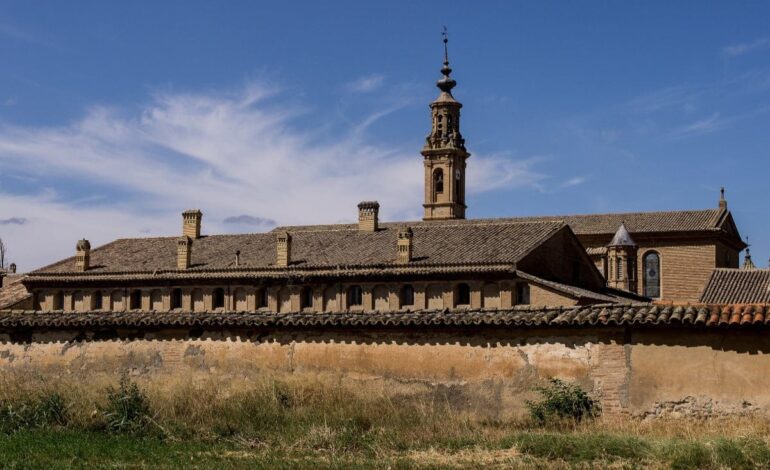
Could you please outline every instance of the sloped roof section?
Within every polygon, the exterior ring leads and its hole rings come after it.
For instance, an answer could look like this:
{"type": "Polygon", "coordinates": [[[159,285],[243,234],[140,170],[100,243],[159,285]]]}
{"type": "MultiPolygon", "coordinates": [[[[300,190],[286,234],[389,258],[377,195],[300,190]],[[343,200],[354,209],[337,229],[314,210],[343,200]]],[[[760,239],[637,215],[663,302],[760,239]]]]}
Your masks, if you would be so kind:
{"type": "Polygon", "coordinates": [[[705,303],[755,304],[770,303],[770,269],[736,269],[720,268],[714,270],[700,300],[705,303]]]}
{"type": "MultiPolygon", "coordinates": [[[[560,221],[528,222],[499,221],[474,223],[468,221],[462,224],[452,223],[419,224],[411,227],[413,232],[413,261],[408,264],[414,267],[444,265],[515,264],[533,249],[567,226],[560,221]]],[[[390,224],[375,232],[359,231],[357,225],[340,225],[330,229],[314,229],[310,227],[300,227],[288,230],[292,237],[290,269],[325,266],[338,267],[385,265],[395,264],[398,231],[408,224],[390,224]]],[[[276,233],[259,233],[255,234],[205,236],[193,241],[191,267],[186,273],[235,268],[235,251],[240,251],[238,268],[243,270],[272,267],[276,259],[276,233]]],[[[91,268],[85,274],[170,271],[176,271],[177,237],[121,239],[90,251],[91,268]]],[[[32,278],[48,273],[74,273],[74,258],[69,258],[29,274],[32,278]]]]}
{"type": "Polygon", "coordinates": [[[642,299],[642,298],[629,292],[627,297],[623,291],[617,291],[597,292],[590,290],[553,281],[548,280],[517,270],[516,275],[521,278],[570,296],[576,299],[584,299],[606,303],[619,303],[642,299]]]}
{"type": "MultiPolygon", "coordinates": [[[[723,231],[740,239],[731,217],[729,212],[723,209],[706,209],[704,210],[668,211],[623,213],[541,216],[488,219],[472,219],[451,221],[455,225],[514,222],[562,222],[568,224],[577,235],[613,235],[623,222],[630,233],[665,233],[709,231],[723,231]],[[736,230],[734,235],[731,230],[736,230]]],[[[278,227],[273,231],[302,231],[347,230],[356,226],[352,224],[339,224],[335,225],[291,226],[278,227]]],[[[446,225],[446,221],[413,221],[415,222],[383,223],[379,224],[384,227],[407,224],[413,227],[440,223],[446,225]]]]}
{"type": "Polygon", "coordinates": [[[10,280],[6,286],[0,288],[0,309],[9,308],[31,297],[31,295],[22,283],[23,277],[19,275],[17,278],[10,280]]]}

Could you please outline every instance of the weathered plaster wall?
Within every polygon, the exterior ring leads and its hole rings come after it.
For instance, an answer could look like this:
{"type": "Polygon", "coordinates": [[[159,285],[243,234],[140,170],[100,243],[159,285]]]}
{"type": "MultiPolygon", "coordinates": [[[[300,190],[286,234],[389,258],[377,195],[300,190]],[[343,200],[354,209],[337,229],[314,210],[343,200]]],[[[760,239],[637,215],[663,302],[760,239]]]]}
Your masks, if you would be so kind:
{"type": "Polygon", "coordinates": [[[453,404],[468,411],[496,417],[509,417],[525,413],[524,401],[533,398],[532,386],[551,376],[575,382],[600,396],[606,416],[629,414],[647,416],[675,413],[717,414],[770,409],[770,354],[770,339],[760,331],[625,331],[621,328],[536,330],[503,331],[490,329],[421,331],[417,330],[283,331],[231,331],[195,332],[166,330],[150,332],[32,332],[26,335],[0,333],[0,371],[97,382],[128,373],[148,383],[170,383],[176,378],[187,380],[216,380],[222,387],[247,382],[266,374],[313,380],[332,380],[366,392],[373,384],[398,396],[444,394],[453,404]]]}

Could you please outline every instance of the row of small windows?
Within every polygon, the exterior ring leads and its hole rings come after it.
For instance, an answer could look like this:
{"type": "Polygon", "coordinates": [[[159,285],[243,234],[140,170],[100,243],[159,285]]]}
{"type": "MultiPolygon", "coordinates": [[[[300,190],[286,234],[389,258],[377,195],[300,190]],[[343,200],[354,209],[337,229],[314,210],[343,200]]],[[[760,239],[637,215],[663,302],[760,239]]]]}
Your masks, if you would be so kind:
{"type": "MultiPolygon", "coordinates": [[[[145,308],[152,310],[164,310],[163,293],[157,289],[149,291],[146,308],[143,304],[143,297],[146,292],[139,289],[127,291],[114,291],[105,296],[102,291],[93,291],[90,296],[90,305],[85,304],[83,291],[72,292],[70,305],[65,306],[65,294],[60,291],[51,295],[51,303],[46,307],[51,310],[141,310],[145,308]],[[109,305],[105,308],[104,302],[109,300],[109,305]]],[[[315,305],[315,292],[313,288],[305,286],[299,291],[299,308],[304,310],[316,307],[326,311],[335,310],[339,291],[335,285],[323,291],[323,299],[321,305],[315,305]]],[[[222,288],[217,288],[210,292],[211,298],[210,308],[215,310],[228,308],[240,311],[249,309],[247,299],[250,294],[243,288],[236,288],[233,292],[232,305],[228,307],[226,303],[227,292],[222,288]]],[[[361,285],[352,285],[342,291],[347,308],[363,308],[364,292],[361,285]]],[[[444,308],[444,287],[435,284],[427,286],[425,293],[425,302],[428,308],[444,308]]],[[[372,302],[375,310],[389,309],[391,292],[389,288],[379,284],[372,289],[372,302]]],[[[500,288],[495,283],[483,285],[481,294],[484,307],[500,307],[500,288]]],[[[454,288],[454,305],[459,306],[470,306],[472,289],[468,283],[459,283],[454,288]]],[[[399,287],[396,293],[400,307],[411,307],[415,305],[415,289],[410,283],[399,287]]],[[[276,291],[277,310],[282,311],[291,311],[291,291],[287,287],[276,291]]],[[[197,311],[204,310],[204,290],[196,288],[189,292],[190,309],[197,311]]],[[[262,288],[254,292],[254,308],[263,309],[269,307],[270,289],[262,288]]],[[[184,308],[183,301],[183,289],[175,288],[170,290],[168,308],[175,310],[184,308]]],[[[519,304],[529,304],[529,286],[525,284],[517,284],[516,299],[519,304]]],[[[44,296],[36,295],[36,308],[41,309],[44,296]]]]}

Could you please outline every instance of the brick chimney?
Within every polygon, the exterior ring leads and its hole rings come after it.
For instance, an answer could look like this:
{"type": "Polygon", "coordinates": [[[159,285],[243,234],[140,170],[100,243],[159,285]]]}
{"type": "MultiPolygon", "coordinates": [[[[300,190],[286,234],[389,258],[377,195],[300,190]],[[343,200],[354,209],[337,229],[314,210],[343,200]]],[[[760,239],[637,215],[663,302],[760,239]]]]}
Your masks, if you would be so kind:
{"type": "Polygon", "coordinates": [[[193,241],[188,235],[184,235],[178,239],[177,246],[177,269],[181,270],[185,270],[191,267],[191,262],[192,247],[193,241]]]}
{"type": "Polygon", "coordinates": [[[290,234],[287,232],[282,232],[277,235],[277,249],[276,266],[283,267],[288,266],[291,262],[291,243],[292,239],[290,234]]]}
{"type": "Polygon", "coordinates": [[[360,231],[375,232],[378,230],[378,221],[379,203],[376,201],[364,201],[358,204],[359,214],[359,221],[358,223],[360,231]]]}
{"type": "Polygon", "coordinates": [[[720,190],[719,208],[723,210],[727,210],[727,202],[725,198],[725,190],[723,186],[720,190]]]}
{"type": "Polygon", "coordinates": [[[81,271],[87,271],[90,266],[90,251],[91,247],[89,241],[85,239],[82,239],[77,242],[76,247],[76,251],[75,264],[76,270],[81,271]]]}
{"type": "Polygon", "coordinates": [[[195,209],[197,210],[188,210],[183,212],[183,235],[191,238],[194,240],[200,238],[201,230],[202,211],[195,209]]]}
{"type": "Polygon", "coordinates": [[[412,245],[413,233],[410,227],[406,227],[398,232],[397,249],[397,254],[398,256],[397,261],[404,264],[409,263],[412,259],[412,245]]]}

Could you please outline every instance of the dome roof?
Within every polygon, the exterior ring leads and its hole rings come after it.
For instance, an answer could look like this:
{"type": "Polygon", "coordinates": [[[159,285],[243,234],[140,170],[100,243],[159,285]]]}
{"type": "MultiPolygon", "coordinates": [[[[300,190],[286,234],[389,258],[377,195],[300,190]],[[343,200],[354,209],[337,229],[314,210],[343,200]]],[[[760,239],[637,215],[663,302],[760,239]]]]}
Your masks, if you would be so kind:
{"type": "Polygon", "coordinates": [[[624,223],[621,224],[608,246],[638,246],[635,242],[628,231],[624,223]]]}
{"type": "Polygon", "coordinates": [[[89,241],[85,239],[82,239],[78,241],[76,245],[76,249],[77,251],[81,251],[90,250],[91,246],[89,241]]]}

